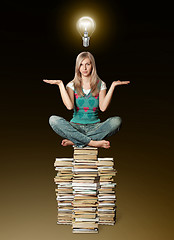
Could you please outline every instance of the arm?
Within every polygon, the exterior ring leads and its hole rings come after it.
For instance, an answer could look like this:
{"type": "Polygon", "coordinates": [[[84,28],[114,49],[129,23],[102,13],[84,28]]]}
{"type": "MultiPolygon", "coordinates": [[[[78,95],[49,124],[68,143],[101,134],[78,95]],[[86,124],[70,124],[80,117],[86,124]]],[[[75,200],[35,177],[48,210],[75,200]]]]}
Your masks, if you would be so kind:
{"type": "Polygon", "coordinates": [[[67,87],[67,91],[69,95],[70,99],[72,103],[72,110],[74,106],[74,93],[73,89],[72,89],[69,87],[67,87]]]}
{"type": "Polygon", "coordinates": [[[69,96],[69,94],[65,88],[64,84],[63,84],[62,80],[42,80],[45,82],[50,84],[54,84],[59,86],[59,88],[62,100],[64,104],[67,108],[69,110],[73,109],[74,104],[74,100],[72,103],[72,94],[71,92],[69,96]]]}
{"type": "Polygon", "coordinates": [[[113,81],[106,95],[106,89],[100,91],[99,96],[99,106],[100,110],[104,112],[108,107],[111,101],[114,90],[116,86],[121,85],[127,84],[131,82],[129,81],[121,81],[117,80],[119,81],[113,81]]]}

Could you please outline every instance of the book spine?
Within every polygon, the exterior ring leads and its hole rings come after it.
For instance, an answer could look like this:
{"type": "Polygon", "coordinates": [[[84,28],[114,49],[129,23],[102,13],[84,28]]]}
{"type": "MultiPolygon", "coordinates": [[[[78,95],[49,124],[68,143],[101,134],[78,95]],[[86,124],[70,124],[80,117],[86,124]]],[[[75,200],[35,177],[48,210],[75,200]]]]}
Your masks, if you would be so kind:
{"type": "Polygon", "coordinates": [[[115,193],[116,184],[113,177],[116,176],[117,171],[114,168],[114,159],[112,158],[98,158],[98,165],[97,163],[98,168],[99,182],[98,201],[98,205],[97,209],[99,221],[98,223],[104,225],[114,225],[116,221],[116,191],[115,193]]]}
{"type": "Polygon", "coordinates": [[[57,209],[57,224],[67,224],[72,225],[72,213],[73,209],[72,204],[73,199],[72,180],[73,174],[72,170],[72,166],[73,158],[56,158],[54,165],[56,170],[57,174],[54,179],[54,181],[57,186],[55,190],[56,191],[57,209]]]}
{"type": "Polygon", "coordinates": [[[97,198],[99,185],[98,177],[97,158],[98,150],[96,149],[91,150],[85,149],[80,149],[80,154],[77,154],[79,149],[75,149],[74,154],[73,173],[74,173],[72,181],[72,185],[74,197],[73,202],[73,214],[72,225],[73,233],[98,233],[98,222],[99,220],[97,215],[98,197],[97,198]],[[91,167],[91,161],[88,160],[92,158],[93,167],[91,167]],[[82,162],[76,161],[78,159],[82,159],[82,162]]]}

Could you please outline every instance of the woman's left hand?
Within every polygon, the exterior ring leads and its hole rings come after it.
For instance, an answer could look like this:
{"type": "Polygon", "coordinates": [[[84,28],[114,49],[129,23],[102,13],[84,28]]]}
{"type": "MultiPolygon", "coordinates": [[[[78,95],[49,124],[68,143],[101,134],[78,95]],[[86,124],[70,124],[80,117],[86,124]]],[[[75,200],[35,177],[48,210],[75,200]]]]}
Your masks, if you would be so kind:
{"type": "Polygon", "coordinates": [[[123,81],[117,80],[119,81],[113,81],[112,84],[114,87],[118,85],[126,85],[130,83],[130,81],[123,81]]]}

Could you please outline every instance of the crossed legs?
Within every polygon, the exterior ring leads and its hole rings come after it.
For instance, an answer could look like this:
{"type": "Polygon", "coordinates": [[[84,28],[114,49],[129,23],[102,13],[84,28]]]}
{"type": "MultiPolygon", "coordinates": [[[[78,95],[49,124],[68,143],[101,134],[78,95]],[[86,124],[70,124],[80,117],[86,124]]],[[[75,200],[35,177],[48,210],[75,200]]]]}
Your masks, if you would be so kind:
{"type": "Polygon", "coordinates": [[[61,144],[64,146],[73,145],[80,147],[89,146],[108,148],[110,147],[110,142],[103,139],[112,135],[119,130],[121,123],[121,118],[119,117],[112,117],[101,123],[91,124],[87,124],[81,125],[73,123],[67,121],[63,118],[58,116],[51,116],[49,120],[49,122],[53,130],[59,135],[64,138],[61,144]]]}

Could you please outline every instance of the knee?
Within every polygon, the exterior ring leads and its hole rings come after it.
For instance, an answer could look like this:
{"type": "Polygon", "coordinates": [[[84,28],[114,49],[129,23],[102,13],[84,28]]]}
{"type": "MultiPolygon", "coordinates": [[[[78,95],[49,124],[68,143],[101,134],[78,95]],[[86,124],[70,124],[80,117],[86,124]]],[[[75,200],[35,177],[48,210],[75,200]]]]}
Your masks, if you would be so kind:
{"type": "Polygon", "coordinates": [[[110,126],[114,132],[114,130],[119,130],[120,127],[122,123],[122,119],[118,116],[110,118],[110,126]]]}
{"type": "Polygon", "coordinates": [[[122,120],[121,117],[117,116],[116,115],[115,120],[118,126],[120,126],[122,124],[122,120]]]}
{"type": "Polygon", "coordinates": [[[50,115],[49,122],[50,126],[53,126],[57,125],[61,118],[61,117],[53,115],[51,117],[50,115]]]}

